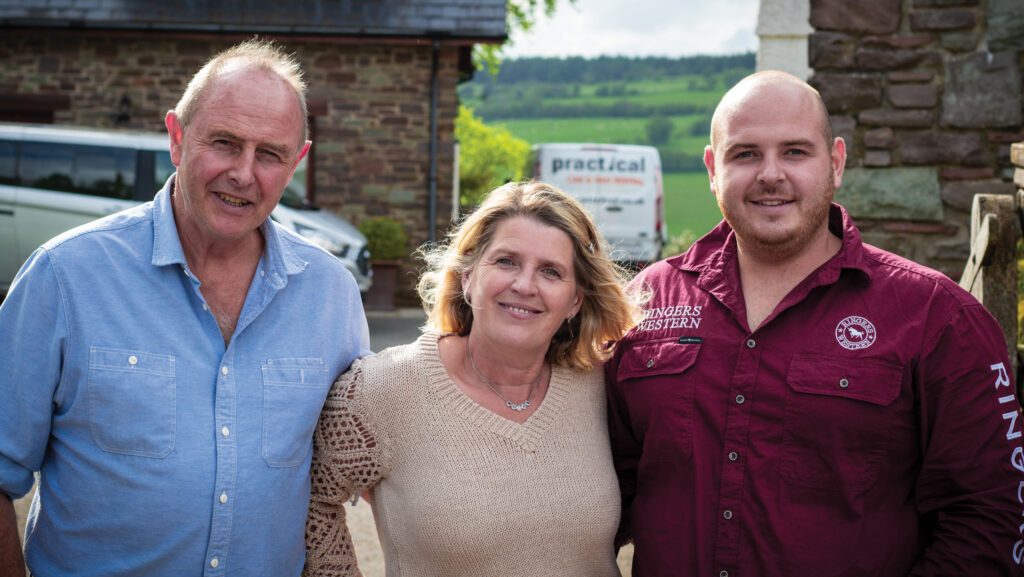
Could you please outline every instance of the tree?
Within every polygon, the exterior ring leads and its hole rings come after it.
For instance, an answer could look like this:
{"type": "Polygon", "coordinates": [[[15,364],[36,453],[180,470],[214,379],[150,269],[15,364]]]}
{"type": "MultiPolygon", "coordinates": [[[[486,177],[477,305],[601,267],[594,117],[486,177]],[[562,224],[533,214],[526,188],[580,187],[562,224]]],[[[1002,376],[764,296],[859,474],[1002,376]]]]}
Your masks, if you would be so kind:
{"type": "Polygon", "coordinates": [[[649,119],[645,126],[648,143],[655,146],[665,145],[668,142],[674,129],[674,123],[670,118],[657,114],[649,119]]]}
{"type": "Polygon", "coordinates": [[[460,145],[459,171],[460,205],[471,205],[478,204],[489,190],[506,182],[523,179],[530,146],[528,142],[514,136],[506,128],[488,126],[474,116],[472,110],[461,105],[455,124],[455,136],[460,145]]]}
{"type": "MultiPolygon", "coordinates": [[[[507,26],[511,37],[512,31],[517,30],[527,32],[536,24],[538,17],[537,13],[540,8],[544,17],[551,17],[554,13],[558,0],[506,0],[506,12],[507,26]]],[[[492,76],[497,75],[500,64],[500,59],[498,55],[503,45],[485,44],[477,44],[474,48],[474,61],[478,70],[486,68],[490,70],[492,76]]],[[[575,4],[575,0],[568,0],[568,4],[575,4]]],[[[505,41],[510,44],[510,39],[505,41]]]]}

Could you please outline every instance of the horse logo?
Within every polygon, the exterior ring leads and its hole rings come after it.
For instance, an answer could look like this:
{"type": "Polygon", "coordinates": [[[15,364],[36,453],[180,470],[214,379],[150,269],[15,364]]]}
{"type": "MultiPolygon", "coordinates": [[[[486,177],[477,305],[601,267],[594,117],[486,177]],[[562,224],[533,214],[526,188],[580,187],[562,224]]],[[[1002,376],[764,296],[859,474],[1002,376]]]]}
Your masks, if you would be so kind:
{"type": "Polygon", "coordinates": [[[837,326],[835,330],[835,336],[838,343],[843,347],[849,350],[857,350],[866,348],[872,345],[876,338],[875,327],[868,319],[858,316],[849,316],[841,321],[837,326]]]}

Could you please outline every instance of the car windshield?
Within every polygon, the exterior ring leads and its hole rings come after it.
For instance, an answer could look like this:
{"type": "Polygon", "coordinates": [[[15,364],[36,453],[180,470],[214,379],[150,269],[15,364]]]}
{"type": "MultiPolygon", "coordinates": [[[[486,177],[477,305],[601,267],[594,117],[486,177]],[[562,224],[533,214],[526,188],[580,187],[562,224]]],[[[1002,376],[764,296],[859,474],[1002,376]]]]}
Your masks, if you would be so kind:
{"type": "Polygon", "coordinates": [[[300,209],[310,207],[306,198],[307,194],[307,190],[305,184],[307,176],[307,167],[305,156],[300,162],[291,180],[285,189],[280,203],[290,208],[300,209]]]}

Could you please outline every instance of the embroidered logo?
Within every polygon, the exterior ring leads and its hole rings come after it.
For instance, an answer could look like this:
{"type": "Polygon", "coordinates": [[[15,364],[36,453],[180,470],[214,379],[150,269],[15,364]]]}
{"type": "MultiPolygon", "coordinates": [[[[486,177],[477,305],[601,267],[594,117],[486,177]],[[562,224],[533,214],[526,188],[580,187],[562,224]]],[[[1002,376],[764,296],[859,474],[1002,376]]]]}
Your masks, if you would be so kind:
{"type": "Polygon", "coordinates": [[[857,316],[849,316],[841,321],[837,326],[835,330],[835,336],[839,344],[843,347],[849,350],[857,350],[866,348],[870,346],[874,343],[876,338],[875,327],[870,321],[863,317],[857,316]]]}
{"type": "Polygon", "coordinates": [[[645,309],[644,314],[644,319],[635,329],[640,332],[682,328],[689,329],[698,329],[702,320],[701,314],[703,305],[677,305],[645,309]]]}

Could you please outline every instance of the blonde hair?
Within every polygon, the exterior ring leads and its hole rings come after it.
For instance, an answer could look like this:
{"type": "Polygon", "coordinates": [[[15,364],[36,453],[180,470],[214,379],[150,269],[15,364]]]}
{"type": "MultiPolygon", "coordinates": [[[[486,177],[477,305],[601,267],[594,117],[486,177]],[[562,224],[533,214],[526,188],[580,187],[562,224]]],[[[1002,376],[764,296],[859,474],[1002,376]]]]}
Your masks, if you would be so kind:
{"type": "Polygon", "coordinates": [[[251,65],[276,75],[288,84],[294,91],[301,111],[302,125],[302,135],[299,144],[300,150],[308,138],[308,128],[307,124],[308,110],[306,95],[307,86],[299,63],[293,54],[286,54],[283,47],[271,40],[262,40],[254,38],[233,46],[215,55],[194,75],[174,109],[174,113],[183,129],[187,130],[193,116],[201,103],[203,95],[212,80],[220,74],[229,70],[251,65]]]}
{"type": "Polygon", "coordinates": [[[493,190],[476,210],[450,232],[447,243],[431,248],[421,248],[419,252],[428,267],[419,280],[417,288],[428,316],[425,328],[465,336],[471,331],[474,313],[462,290],[462,276],[473,268],[492,240],[498,224],[507,218],[526,217],[561,230],[572,240],[575,278],[583,298],[578,314],[562,325],[553,337],[546,358],[551,363],[584,371],[607,359],[613,351],[614,343],[639,321],[640,313],[637,301],[624,290],[628,274],[610,260],[603,240],[589,215],[577,200],[554,187],[541,182],[507,183],[493,190]]]}

